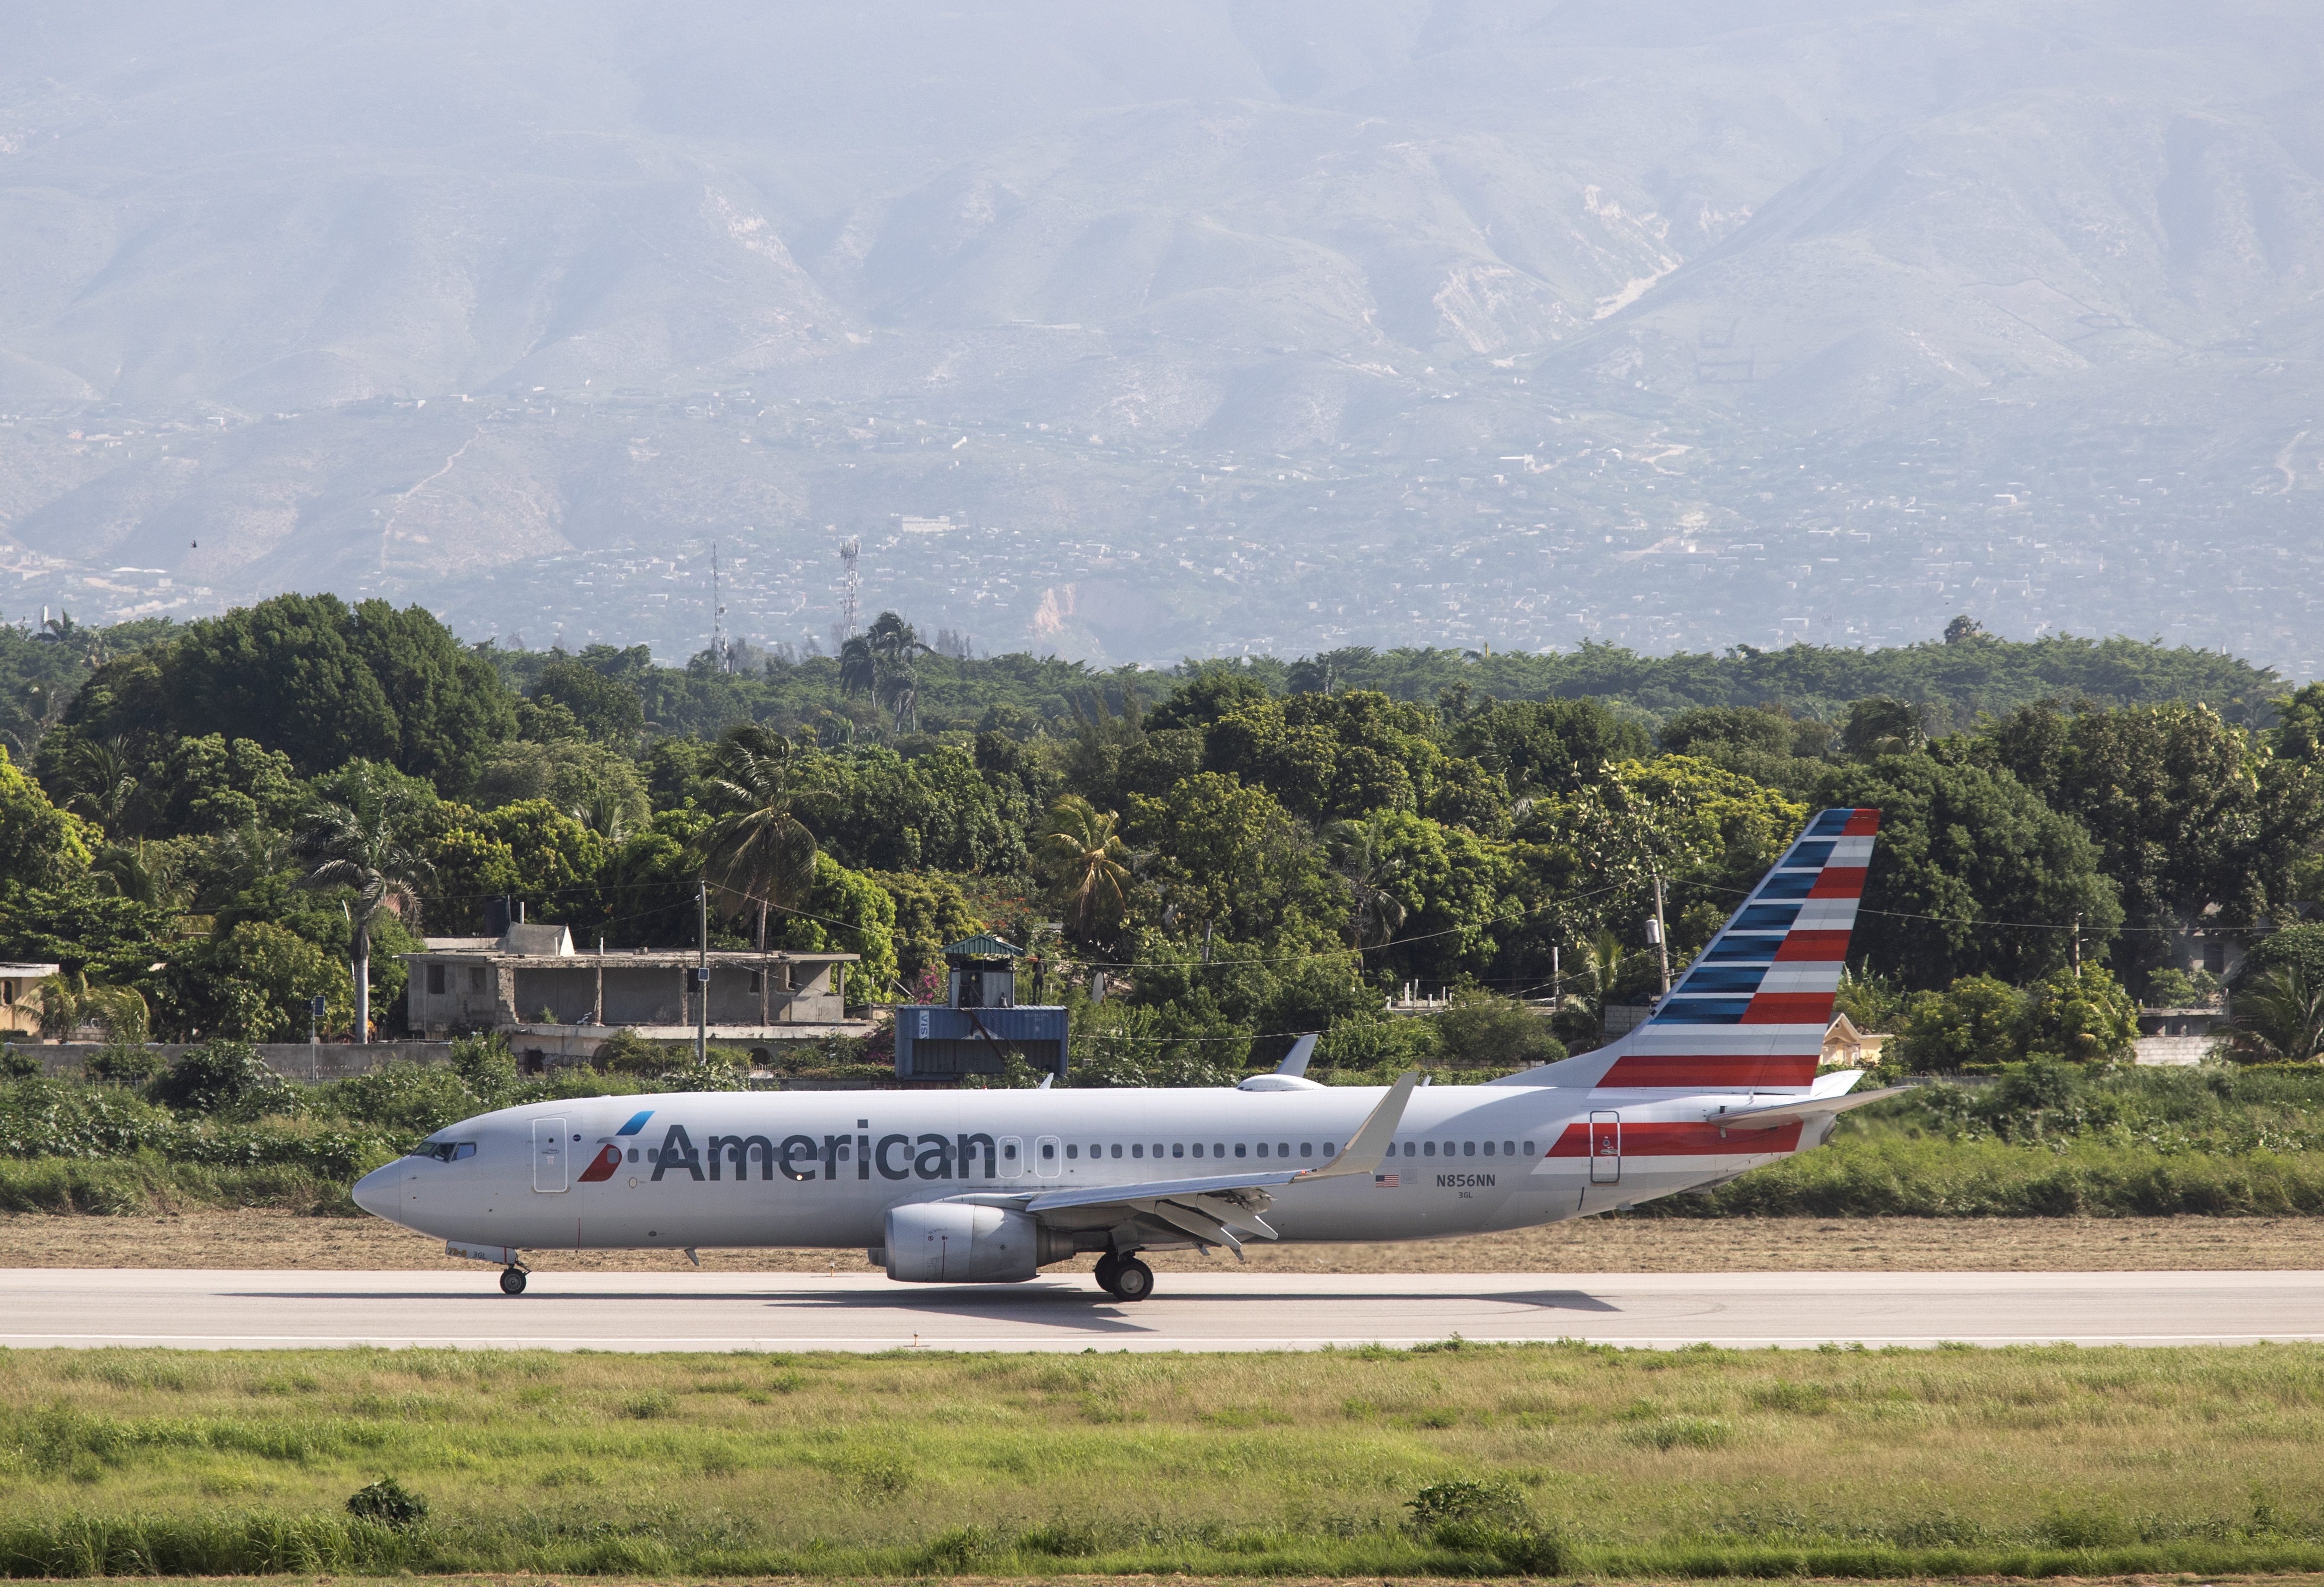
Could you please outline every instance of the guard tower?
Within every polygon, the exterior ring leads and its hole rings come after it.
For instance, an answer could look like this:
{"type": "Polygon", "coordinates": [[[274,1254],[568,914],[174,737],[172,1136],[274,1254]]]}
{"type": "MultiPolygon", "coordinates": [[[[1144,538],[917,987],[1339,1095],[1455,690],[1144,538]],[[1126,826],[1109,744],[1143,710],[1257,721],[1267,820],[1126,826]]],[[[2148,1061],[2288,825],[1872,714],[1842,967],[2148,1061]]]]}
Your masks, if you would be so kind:
{"type": "Polygon", "coordinates": [[[1015,968],[1022,950],[988,933],[947,945],[943,950],[950,968],[947,1002],[944,1005],[896,1004],[896,1073],[899,1078],[932,1079],[1001,1074],[1009,1053],[1015,1052],[1034,1069],[1064,1078],[1068,1065],[1068,1017],[1063,1005],[1018,1005],[1015,1002],[1015,968]]]}

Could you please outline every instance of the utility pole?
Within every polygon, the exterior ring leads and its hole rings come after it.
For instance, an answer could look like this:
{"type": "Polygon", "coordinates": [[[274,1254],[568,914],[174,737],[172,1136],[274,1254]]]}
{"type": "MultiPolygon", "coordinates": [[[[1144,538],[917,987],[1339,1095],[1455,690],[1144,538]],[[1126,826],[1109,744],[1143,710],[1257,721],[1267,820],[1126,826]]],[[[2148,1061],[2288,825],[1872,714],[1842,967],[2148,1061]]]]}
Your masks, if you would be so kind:
{"type": "Polygon", "coordinates": [[[719,545],[714,540],[711,563],[712,608],[711,651],[715,665],[722,672],[730,671],[723,629],[723,608],[720,593],[719,545]]]}
{"type": "Polygon", "coordinates": [[[2072,966],[2077,982],[2081,978],[2081,932],[2082,916],[2078,912],[2073,918],[2072,966]]]}
{"type": "Polygon", "coordinates": [[[707,926],[706,882],[706,877],[698,883],[698,963],[696,974],[697,1021],[696,1065],[706,1064],[706,1020],[707,995],[710,974],[706,959],[707,926]]]}
{"type": "Polygon", "coordinates": [[[1669,964],[1665,922],[1665,898],[1663,879],[1657,873],[1654,878],[1655,898],[1655,916],[1650,924],[1650,936],[1657,949],[1660,969],[1661,994],[1666,998],[1671,991],[1669,964]]]}
{"type": "Polygon", "coordinates": [[[1554,944],[1552,949],[1553,961],[1553,1007],[1562,1006],[1562,965],[1560,945],[1554,944]]]}

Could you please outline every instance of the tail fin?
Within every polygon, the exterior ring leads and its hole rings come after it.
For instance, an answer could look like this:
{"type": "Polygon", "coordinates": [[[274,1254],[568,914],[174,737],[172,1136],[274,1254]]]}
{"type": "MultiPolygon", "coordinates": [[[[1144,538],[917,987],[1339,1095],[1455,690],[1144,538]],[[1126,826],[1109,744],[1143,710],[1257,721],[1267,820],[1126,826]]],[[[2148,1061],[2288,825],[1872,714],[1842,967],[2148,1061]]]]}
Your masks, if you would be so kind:
{"type": "Polygon", "coordinates": [[[1646,1023],[1608,1047],[1506,1078],[1494,1084],[1714,1091],[1804,1089],[1813,1081],[1875,841],[1879,811],[1840,808],[1821,811],[1702,952],[1646,1023]]]}

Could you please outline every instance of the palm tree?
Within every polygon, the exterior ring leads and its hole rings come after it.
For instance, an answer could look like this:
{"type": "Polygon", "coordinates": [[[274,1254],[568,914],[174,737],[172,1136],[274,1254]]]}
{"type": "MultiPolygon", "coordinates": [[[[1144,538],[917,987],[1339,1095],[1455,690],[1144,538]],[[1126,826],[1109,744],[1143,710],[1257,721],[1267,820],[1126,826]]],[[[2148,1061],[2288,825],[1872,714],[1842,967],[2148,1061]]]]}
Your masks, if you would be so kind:
{"type": "Polygon", "coordinates": [[[876,692],[879,681],[879,661],[869,639],[861,636],[845,640],[838,656],[841,686],[844,693],[852,694],[876,692]]]}
{"type": "Polygon", "coordinates": [[[2324,1054],[2324,980],[2312,980],[2301,967],[2288,963],[2236,990],[2230,1042],[2236,1054],[2248,1061],[2304,1062],[2324,1054]]]}
{"type": "Polygon", "coordinates": [[[74,747],[73,773],[81,788],[68,803],[68,808],[78,808],[89,815],[111,835],[117,838],[141,788],[123,740],[117,738],[101,743],[85,741],[74,747]]]}
{"type": "Polygon", "coordinates": [[[142,1044],[147,1038],[151,1012],[144,997],[134,988],[90,984],[84,970],[45,977],[32,991],[41,1009],[42,1033],[68,1041],[84,1025],[95,1023],[111,1043],[142,1044]]]}
{"type": "Polygon", "coordinates": [[[706,803],[717,818],[703,835],[698,857],[706,876],[740,904],[757,906],[757,947],[766,949],[769,907],[793,908],[813,889],[816,876],[817,842],[799,816],[813,796],[790,785],[792,746],[788,738],[753,724],[732,729],[722,740],[704,784],[706,803]]]}
{"type": "Polygon", "coordinates": [[[411,813],[401,791],[383,783],[369,767],[358,767],[347,775],[348,803],[324,805],[301,820],[298,848],[311,865],[301,885],[312,888],[347,886],[355,891],[348,911],[354,930],[351,949],[355,983],[355,1041],[369,1041],[368,976],[373,926],[391,911],[416,923],[421,910],[420,889],[434,883],[433,867],[403,841],[411,813]]]}
{"type": "Polygon", "coordinates": [[[1127,909],[1130,876],[1128,850],[1116,831],[1118,818],[1113,812],[1099,812],[1083,795],[1068,794],[1055,803],[1038,842],[1042,856],[1058,871],[1065,901],[1065,913],[1074,936],[1086,940],[1127,909]]]}
{"type": "Polygon", "coordinates": [[[1351,899],[1351,924],[1357,948],[1385,944],[1405,922],[1407,909],[1390,885],[1405,868],[1402,861],[1381,853],[1373,830],[1360,821],[1334,822],[1323,834],[1331,849],[1333,873],[1351,899]]]}

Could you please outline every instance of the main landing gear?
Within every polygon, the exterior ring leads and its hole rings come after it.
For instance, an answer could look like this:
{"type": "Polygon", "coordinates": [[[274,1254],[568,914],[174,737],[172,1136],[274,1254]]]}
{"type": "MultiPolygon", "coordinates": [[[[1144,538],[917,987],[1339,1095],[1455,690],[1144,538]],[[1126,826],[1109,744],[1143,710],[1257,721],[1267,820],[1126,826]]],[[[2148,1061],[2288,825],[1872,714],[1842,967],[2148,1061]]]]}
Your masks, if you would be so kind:
{"type": "Polygon", "coordinates": [[[505,1269],[500,1278],[500,1286],[503,1292],[511,1296],[520,1295],[525,1290],[528,1276],[522,1268],[512,1265],[505,1269]]]}
{"type": "Polygon", "coordinates": [[[1153,1294],[1154,1276],[1149,1267],[1134,1256],[1123,1256],[1109,1251],[1101,1256],[1096,1265],[1094,1275],[1101,1288],[1120,1300],[1133,1302],[1142,1300],[1153,1294]]]}

